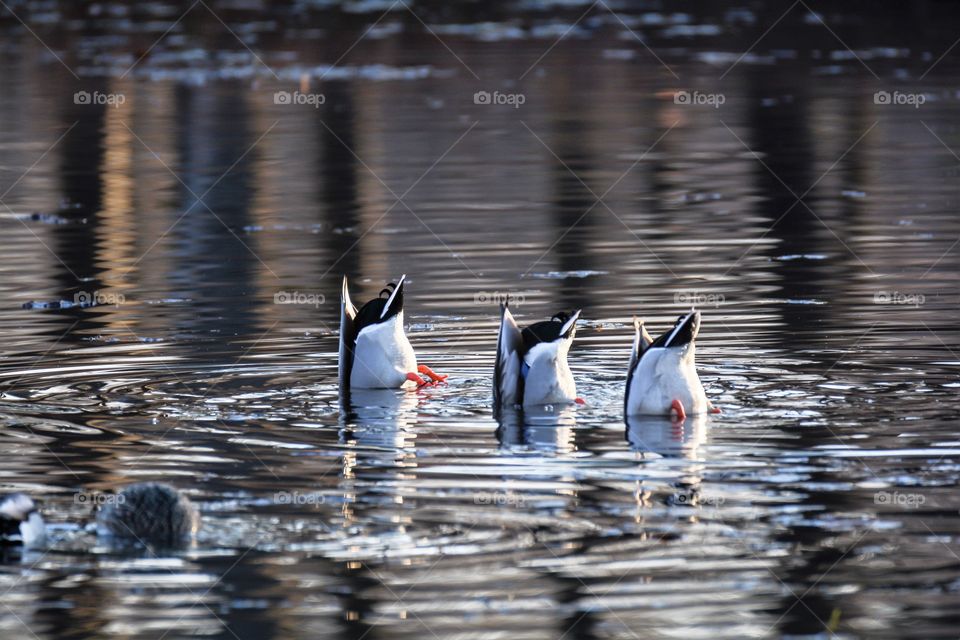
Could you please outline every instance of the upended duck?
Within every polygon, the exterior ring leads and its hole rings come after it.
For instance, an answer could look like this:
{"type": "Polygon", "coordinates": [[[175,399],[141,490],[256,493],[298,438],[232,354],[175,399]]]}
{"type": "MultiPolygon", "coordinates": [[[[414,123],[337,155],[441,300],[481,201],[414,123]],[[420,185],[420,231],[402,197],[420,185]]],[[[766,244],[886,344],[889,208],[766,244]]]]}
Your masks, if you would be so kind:
{"type": "Polygon", "coordinates": [[[576,396],[576,385],[567,361],[567,355],[572,344],[580,311],[569,314],[562,312],[555,315],[549,320],[536,323],[522,330],[518,326],[506,304],[501,307],[501,318],[493,384],[495,407],[530,406],[576,402],[583,402],[576,396]]]}
{"type": "Polygon", "coordinates": [[[694,309],[679,318],[673,328],[654,340],[647,332],[642,321],[634,318],[635,334],[626,383],[625,412],[626,416],[655,415],[668,415],[677,420],[683,420],[686,416],[707,413],[719,413],[707,399],[695,366],[695,342],[700,326],[700,313],[694,309]]]}
{"type": "Polygon", "coordinates": [[[419,387],[445,380],[448,376],[437,374],[425,365],[418,365],[414,351],[405,333],[403,325],[403,288],[406,275],[403,275],[397,284],[390,283],[381,291],[379,296],[363,305],[358,311],[351,301],[346,275],[343,280],[341,302],[341,317],[339,359],[339,377],[341,389],[357,388],[361,389],[398,388],[409,382],[414,382],[419,387]],[[427,376],[426,381],[420,374],[427,376]]]}
{"type": "Polygon", "coordinates": [[[45,524],[37,506],[27,494],[17,492],[0,496],[0,540],[8,544],[20,543],[25,547],[30,548],[43,545],[45,541],[45,524]]]}

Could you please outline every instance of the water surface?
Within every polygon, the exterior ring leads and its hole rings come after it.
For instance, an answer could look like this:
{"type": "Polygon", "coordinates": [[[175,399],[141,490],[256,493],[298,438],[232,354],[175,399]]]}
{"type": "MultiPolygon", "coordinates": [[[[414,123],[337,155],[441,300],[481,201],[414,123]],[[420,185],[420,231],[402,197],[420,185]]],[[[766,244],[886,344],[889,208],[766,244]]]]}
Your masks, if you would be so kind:
{"type": "Polygon", "coordinates": [[[0,569],[0,631],[10,637],[439,638],[830,637],[955,636],[958,581],[958,262],[956,86],[948,28],[919,43],[873,28],[851,31],[852,15],[821,14],[851,51],[799,6],[737,61],[787,8],[677,9],[527,5],[484,16],[432,6],[354,3],[342,11],[311,2],[270,10],[211,4],[225,25],[199,4],[165,37],[186,6],[150,3],[134,10],[106,3],[96,23],[71,8],[14,9],[52,50],[7,16],[2,24],[0,115],[0,408],[3,490],[26,490],[41,500],[54,541],[47,552],[7,551],[0,569]],[[416,392],[370,392],[341,409],[335,381],[340,280],[349,274],[355,301],[366,300],[405,272],[408,331],[421,361],[450,376],[449,384],[416,392]],[[584,317],[569,359],[586,405],[494,420],[489,404],[499,302],[507,298],[521,324],[580,307],[584,317]],[[635,313],[656,333],[695,303],[704,313],[697,357],[707,393],[724,414],[674,425],[660,420],[622,421],[623,387],[635,313]],[[166,480],[191,495],[205,521],[197,544],[182,552],[130,557],[100,546],[84,528],[99,495],[138,480],[166,480]],[[876,104],[881,90],[925,95],[922,106],[876,104]],[[677,104],[680,90],[725,97],[720,106],[677,104]],[[523,105],[475,104],[477,91],[523,96],[523,105]],[[323,104],[277,104],[277,92],[323,95],[323,104]],[[75,104],[77,91],[123,97],[123,104],[75,104]]]}

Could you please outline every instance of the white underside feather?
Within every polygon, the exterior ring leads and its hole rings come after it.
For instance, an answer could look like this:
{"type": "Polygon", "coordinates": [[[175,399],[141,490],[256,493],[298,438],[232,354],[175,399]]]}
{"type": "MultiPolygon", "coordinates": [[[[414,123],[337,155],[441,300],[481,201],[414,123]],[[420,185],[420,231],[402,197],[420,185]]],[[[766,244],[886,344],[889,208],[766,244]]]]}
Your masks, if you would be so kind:
{"type": "Polygon", "coordinates": [[[417,363],[415,353],[403,329],[403,311],[385,321],[365,327],[357,337],[351,371],[350,384],[351,388],[397,388],[407,382],[406,373],[417,372],[417,363]]]}
{"type": "Polygon", "coordinates": [[[626,415],[666,415],[670,413],[672,403],[675,398],[680,401],[688,415],[693,415],[708,412],[710,406],[696,371],[695,362],[695,348],[693,342],[681,347],[651,348],[644,351],[630,381],[628,391],[626,415]]]}
{"type": "Polygon", "coordinates": [[[524,362],[529,368],[526,375],[523,399],[523,406],[573,402],[576,398],[576,388],[574,379],[567,362],[567,354],[572,343],[572,337],[534,345],[524,356],[524,362]]]}

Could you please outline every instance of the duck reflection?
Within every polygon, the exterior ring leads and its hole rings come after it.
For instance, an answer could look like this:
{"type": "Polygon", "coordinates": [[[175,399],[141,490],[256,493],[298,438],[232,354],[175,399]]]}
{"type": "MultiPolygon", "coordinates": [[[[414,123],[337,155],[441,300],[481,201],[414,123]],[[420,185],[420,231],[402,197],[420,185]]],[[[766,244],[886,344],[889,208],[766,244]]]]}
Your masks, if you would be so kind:
{"type": "MultiPolygon", "coordinates": [[[[417,424],[419,395],[410,391],[390,389],[358,389],[341,398],[340,441],[347,449],[342,457],[341,488],[344,499],[343,517],[346,526],[386,508],[390,509],[389,520],[396,522],[404,521],[403,496],[408,487],[415,484],[416,456],[414,442],[416,436],[411,429],[417,424]]],[[[397,530],[402,532],[402,524],[397,530]]]]}
{"type": "Polygon", "coordinates": [[[522,408],[501,408],[495,416],[498,422],[497,438],[502,448],[522,447],[558,453],[570,453],[576,450],[575,438],[576,414],[573,406],[554,406],[549,405],[522,408]]]}
{"type": "MultiPolygon", "coordinates": [[[[404,535],[410,521],[409,512],[411,505],[404,503],[404,496],[414,492],[417,482],[413,427],[417,424],[420,395],[409,390],[387,389],[354,389],[340,396],[340,441],[346,448],[339,486],[343,496],[342,527],[346,529],[358,524],[373,527],[377,534],[386,538],[404,535]]],[[[373,629],[367,622],[380,604],[376,595],[382,579],[362,562],[345,562],[339,571],[348,588],[340,590],[340,602],[344,615],[345,637],[364,637],[373,629]]]]}
{"type": "Polygon", "coordinates": [[[352,389],[349,393],[341,394],[340,401],[340,426],[345,432],[357,431],[358,441],[367,442],[367,438],[359,434],[365,432],[383,434],[390,433],[394,436],[374,436],[373,440],[382,445],[394,446],[401,443],[395,437],[403,430],[415,426],[417,419],[418,394],[408,390],[388,389],[352,389]]]}
{"type": "Polygon", "coordinates": [[[698,448],[706,439],[706,429],[707,417],[701,414],[691,416],[680,422],[670,420],[664,417],[646,416],[627,417],[625,421],[626,425],[625,437],[632,450],[642,453],[655,453],[664,457],[693,459],[697,457],[698,448]]]}
{"type": "Polygon", "coordinates": [[[699,446],[705,442],[707,430],[707,416],[696,415],[679,422],[662,417],[647,416],[626,418],[625,437],[631,448],[643,457],[651,453],[667,458],[682,459],[684,467],[683,472],[677,481],[672,483],[673,491],[665,495],[648,487],[641,481],[636,484],[635,497],[638,505],[637,522],[642,521],[642,510],[650,506],[658,493],[662,502],[671,506],[701,506],[704,502],[701,490],[704,465],[697,462],[699,446]]]}

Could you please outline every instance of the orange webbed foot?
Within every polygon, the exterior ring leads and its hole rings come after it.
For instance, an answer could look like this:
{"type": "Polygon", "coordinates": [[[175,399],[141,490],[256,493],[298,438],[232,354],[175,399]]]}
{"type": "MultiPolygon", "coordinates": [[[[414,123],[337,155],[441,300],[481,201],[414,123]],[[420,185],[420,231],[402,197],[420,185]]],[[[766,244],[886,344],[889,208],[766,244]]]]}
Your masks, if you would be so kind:
{"type": "Polygon", "coordinates": [[[586,405],[586,400],[580,397],[576,397],[578,398],[575,398],[574,402],[579,405],[586,405]]]}
{"type": "Polygon", "coordinates": [[[709,409],[709,413],[712,414],[721,414],[722,412],[720,408],[719,407],[711,406],[709,409]]]}
{"type": "Polygon", "coordinates": [[[406,379],[416,383],[418,389],[428,385],[433,384],[422,378],[416,373],[408,372],[406,375],[406,379]]]}
{"type": "Polygon", "coordinates": [[[449,376],[445,374],[438,374],[436,373],[426,365],[420,364],[418,367],[418,372],[427,376],[435,383],[444,382],[449,376]]]}

